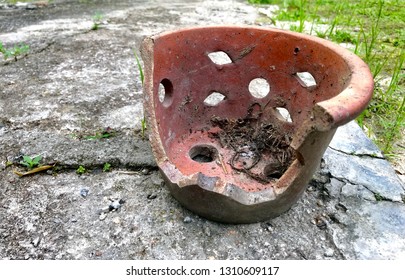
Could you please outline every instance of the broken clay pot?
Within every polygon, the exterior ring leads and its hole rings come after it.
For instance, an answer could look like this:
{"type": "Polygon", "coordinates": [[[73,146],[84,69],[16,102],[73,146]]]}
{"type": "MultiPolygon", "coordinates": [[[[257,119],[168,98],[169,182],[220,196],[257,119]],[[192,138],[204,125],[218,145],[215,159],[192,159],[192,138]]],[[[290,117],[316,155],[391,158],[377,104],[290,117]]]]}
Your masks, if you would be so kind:
{"type": "Polygon", "coordinates": [[[299,199],[320,163],[322,156],[338,127],[354,119],[367,105],[373,92],[373,80],[368,67],[363,61],[351,52],[328,41],[311,36],[275,29],[252,27],[219,26],[215,27],[198,27],[163,33],[145,39],[141,49],[145,72],[144,95],[144,106],[152,149],[161,172],[173,196],[184,206],[200,215],[212,220],[231,223],[250,223],[272,218],[286,211],[299,199]]]}

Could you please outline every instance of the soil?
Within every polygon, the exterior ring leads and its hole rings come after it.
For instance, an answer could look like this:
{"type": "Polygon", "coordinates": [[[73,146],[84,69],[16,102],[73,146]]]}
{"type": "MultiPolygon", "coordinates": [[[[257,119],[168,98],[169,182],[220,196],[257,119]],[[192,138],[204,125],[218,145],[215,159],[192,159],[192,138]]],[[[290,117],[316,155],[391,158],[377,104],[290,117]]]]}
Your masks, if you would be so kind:
{"type": "Polygon", "coordinates": [[[219,140],[221,146],[233,150],[233,155],[230,164],[233,169],[237,171],[243,172],[259,182],[265,184],[280,178],[281,176],[295,158],[295,150],[290,146],[291,136],[282,132],[280,128],[271,123],[264,123],[258,118],[248,116],[244,118],[234,119],[222,119],[215,117],[211,119],[213,126],[221,129],[217,132],[212,132],[211,135],[219,140]],[[256,171],[254,168],[262,160],[271,163],[266,165],[265,170],[256,171]]]}

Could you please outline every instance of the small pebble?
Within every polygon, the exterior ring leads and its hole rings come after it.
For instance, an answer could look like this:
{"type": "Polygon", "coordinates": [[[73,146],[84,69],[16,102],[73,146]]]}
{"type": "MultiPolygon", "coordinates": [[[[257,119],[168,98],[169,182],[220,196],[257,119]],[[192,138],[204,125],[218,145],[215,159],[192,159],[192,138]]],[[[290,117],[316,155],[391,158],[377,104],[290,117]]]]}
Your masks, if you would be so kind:
{"type": "Polygon", "coordinates": [[[143,168],[145,169],[142,169],[141,173],[144,175],[148,175],[149,174],[149,170],[147,168],[143,168]]]}
{"type": "Polygon", "coordinates": [[[309,187],[308,185],[307,191],[309,192],[313,192],[315,189],[311,184],[309,187]]]}
{"type": "Polygon", "coordinates": [[[125,202],[125,200],[121,199],[119,200],[117,199],[112,202],[111,203],[109,207],[109,211],[112,211],[120,209],[121,207],[125,202]]]}
{"type": "Polygon", "coordinates": [[[100,214],[99,219],[100,221],[104,220],[107,216],[107,214],[103,212],[103,213],[100,214]]]}
{"type": "Polygon", "coordinates": [[[325,251],[324,256],[328,257],[332,257],[334,254],[334,250],[330,248],[329,248],[325,251]]]}
{"type": "Polygon", "coordinates": [[[327,225],[327,221],[325,220],[326,219],[320,216],[318,216],[314,219],[315,221],[315,223],[318,228],[322,229],[326,229],[327,225]]]}
{"type": "Polygon", "coordinates": [[[87,197],[87,196],[89,192],[89,190],[84,188],[80,190],[80,194],[83,198],[87,197]]]}
{"type": "Polygon", "coordinates": [[[121,201],[119,200],[115,200],[110,204],[109,209],[110,211],[119,210],[117,209],[121,208],[122,204],[120,203],[121,201]]]}
{"type": "Polygon", "coordinates": [[[27,4],[26,9],[29,10],[36,10],[38,7],[34,4],[27,4]]]}
{"type": "Polygon", "coordinates": [[[204,228],[204,232],[209,238],[211,236],[211,232],[209,227],[207,226],[205,227],[204,228]]]}
{"type": "Polygon", "coordinates": [[[185,223],[191,223],[193,221],[191,217],[187,216],[186,216],[183,221],[185,223]]]}
{"type": "Polygon", "coordinates": [[[157,195],[155,194],[148,194],[147,198],[151,200],[155,199],[156,197],[157,199],[157,195]]]}
{"type": "Polygon", "coordinates": [[[98,256],[102,256],[102,252],[100,251],[96,251],[95,254],[95,256],[100,257],[98,256]]]}
{"type": "Polygon", "coordinates": [[[105,207],[99,210],[98,213],[99,215],[103,213],[108,213],[110,211],[110,207],[108,206],[106,207],[105,207]]]}
{"type": "Polygon", "coordinates": [[[319,207],[323,207],[324,205],[323,201],[321,200],[317,200],[317,204],[319,207]]]}
{"type": "Polygon", "coordinates": [[[262,223],[261,226],[264,230],[266,230],[270,232],[273,231],[273,225],[269,222],[264,222],[266,223],[262,223]]]}
{"type": "Polygon", "coordinates": [[[39,236],[35,238],[32,242],[32,243],[34,247],[38,247],[39,244],[41,240],[41,239],[39,236]]]}

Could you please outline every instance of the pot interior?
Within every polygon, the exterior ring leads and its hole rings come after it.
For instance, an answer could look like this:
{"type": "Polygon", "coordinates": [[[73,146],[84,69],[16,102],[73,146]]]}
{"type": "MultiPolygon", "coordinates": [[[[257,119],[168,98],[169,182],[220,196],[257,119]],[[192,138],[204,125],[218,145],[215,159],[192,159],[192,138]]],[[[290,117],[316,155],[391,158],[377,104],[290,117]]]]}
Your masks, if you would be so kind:
{"type": "Polygon", "coordinates": [[[167,157],[185,176],[200,172],[222,178],[226,182],[236,185],[247,191],[259,191],[273,187],[286,170],[299,156],[290,144],[299,127],[307,120],[311,120],[311,114],[314,104],[331,98],[342,92],[350,81],[351,73],[343,58],[319,41],[291,33],[268,29],[262,29],[222,27],[185,30],[158,36],[154,42],[153,63],[153,103],[159,135],[167,157]]]}

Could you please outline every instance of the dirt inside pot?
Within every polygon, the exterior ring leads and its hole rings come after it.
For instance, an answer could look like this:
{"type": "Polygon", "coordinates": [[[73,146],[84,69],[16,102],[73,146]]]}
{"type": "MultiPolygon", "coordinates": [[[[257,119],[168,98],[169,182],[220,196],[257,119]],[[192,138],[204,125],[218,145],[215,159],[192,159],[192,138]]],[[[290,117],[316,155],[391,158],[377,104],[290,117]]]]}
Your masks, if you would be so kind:
{"type": "Polygon", "coordinates": [[[234,119],[214,117],[211,118],[211,124],[219,129],[210,132],[210,137],[217,139],[221,146],[232,151],[232,156],[229,163],[232,169],[246,174],[253,179],[263,184],[266,184],[280,178],[293,161],[297,158],[297,153],[290,145],[292,138],[288,133],[284,132],[275,124],[261,121],[260,115],[252,116],[252,110],[248,110],[247,116],[243,118],[234,119]],[[263,168],[255,168],[260,165],[263,168]]]}

